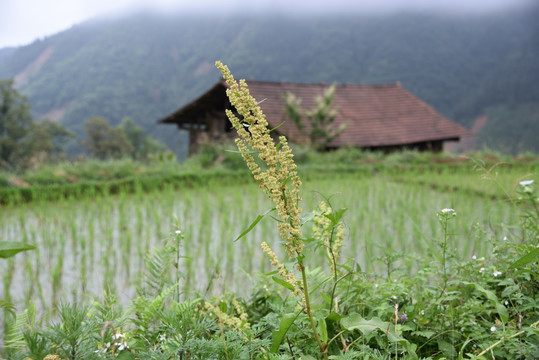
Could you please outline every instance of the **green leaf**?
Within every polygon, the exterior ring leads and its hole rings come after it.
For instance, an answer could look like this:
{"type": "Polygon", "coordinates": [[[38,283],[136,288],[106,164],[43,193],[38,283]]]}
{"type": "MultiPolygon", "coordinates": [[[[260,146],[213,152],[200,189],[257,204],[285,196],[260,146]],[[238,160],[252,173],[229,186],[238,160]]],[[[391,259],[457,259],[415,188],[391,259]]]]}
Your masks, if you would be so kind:
{"type": "Polygon", "coordinates": [[[341,324],[345,329],[350,330],[357,330],[362,331],[363,335],[367,336],[371,333],[377,329],[379,329],[385,332],[390,323],[382,321],[379,317],[375,317],[369,320],[362,318],[359,314],[355,313],[347,317],[341,319],[341,324]]]}
{"type": "Polygon", "coordinates": [[[465,284],[474,286],[477,290],[487,297],[487,299],[491,301],[496,308],[496,309],[501,320],[505,323],[508,321],[509,315],[508,317],[508,312],[504,305],[500,304],[497,297],[494,292],[491,291],[486,289],[480,285],[475,283],[467,282],[462,282],[465,284]]]}
{"type": "Polygon", "coordinates": [[[491,291],[486,289],[480,285],[475,283],[469,282],[464,281],[463,283],[467,285],[471,285],[473,286],[480,292],[488,298],[486,299],[488,299],[493,302],[496,303],[498,302],[498,298],[496,297],[495,293],[491,291]]]}
{"type": "Polygon", "coordinates": [[[338,210],[329,214],[324,214],[324,216],[331,220],[334,225],[338,224],[341,219],[346,211],[347,211],[347,208],[342,208],[338,210]]]}
{"type": "Polygon", "coordinates": [[[439,349],[445,354],[449,356],[450,358],[454,358],[457,354],[456,350],[453,345],[447,342],[440,339],[437,341],[439,349]]]}
{"type": "Polygon", "coordinates": [[[343,317],[343,316],[333,311],[326,317],[326,321],[327,320],[331,322],[335,322],[340,321],[343,317]]]}
{"type": "Polygon", "coordinates": [[[281,122],[279,125],[278,125],[270,130],[268,131],[271,132],[277,129],[283,125],[286,121],[281,122]]]}
{"type": "Polygon", "coordinates": [[[318,212],[309,212],[301,216],[300,222],[301,226],[313,220],[314,217],[320,215],[320,213],[318,212]]]}
{"type": "Polygon", "coordinates": [[[0,300],[0,309],[2,309],[11,315],[14,316],[16,315],[15,307],[11,302],[4,300],[0,300]]]}
{"type": "Polygon", "coordinates": [[[501,320],[502,320],[503,323],[507,323],[509,318],[509,315],[507,310],[505,306],[499,303],[496,303],[496,308],[501,320]]]}
{"type": "Polygon", "coordinates": [[[251,223],[249,227],[240,234],[234,241],[235,242],[237,241],[246,235],[261,221],[264,216],[275,210],[275,208],[272,208],[265,213],[261,215],[258,215],[256,219],[251,223]]]}
{"type": "Polygon", "coordinates": [[[415,331],[411,333],[414,335],[416,335],[424,337],[428,339],[432,337],[436,333],[433,331],[427,330],[423,330],[421,331],[415,331]]]}
{"type": "Polygon", "coordinates": [[[14,242],[0,241],[0,258],[8,258],[12,257],[18,253],[21,252],[35,249],[35,245],[26,244],[19,242],[14,242]]]}
{"type": "Polygon", "coordinates": [[[320,336],[320,340],[321,340],[323,344],[326,344],[328,340],[328,336],[327,327],[326,323],[324,319],[319,319],[318,322],[318,331],[320,336]]]}
{"type": "Polygon", "coordinates": [[[295,289],[293,285],[289,283],[278,277],[274,276],[272,276],[272,279],[278,284],[290,290],[290,291],[294,291],[295,289]]]}
{"type": "Polygon", "coordinates": [[[510,265],[508,269],[512,269],[516,268],[521,267],[530,263],[533,262],[539,261],[539,248],[534,249],[517,260],[512,264],[510,265]]]}
{"type": "Polygon", "coordinates": [[[135,360],[135,358],[133,354],[127,351],[122,351],[116,358],[116,360],[135,360]]]}
{"type": "Polygon", "coordinates": [[[226,302],[222,301],[220,301],[219,304],[219,309],[222,313],[226,313],[228,311],[228,307],[226,302]]]}
{"type": "Polygon", "coordinates": [[[296,319],[300,313],[296,314],[292,313],[290,314],[285,314],[281,320],[279,330],[274,331],[272,337],[272,345],[270,351],[277,354],[280,345],[285,337],[287,332],[296,319]]]}

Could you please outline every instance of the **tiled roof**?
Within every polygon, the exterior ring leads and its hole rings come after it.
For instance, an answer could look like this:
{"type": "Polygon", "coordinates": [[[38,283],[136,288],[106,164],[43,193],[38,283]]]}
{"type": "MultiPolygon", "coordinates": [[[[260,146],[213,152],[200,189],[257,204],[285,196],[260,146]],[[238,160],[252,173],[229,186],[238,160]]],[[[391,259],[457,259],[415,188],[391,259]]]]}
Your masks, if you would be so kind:
{"type": "MultiPolygon", "coordinates": [[[[337,84],[332,105],[338,112],[334,124],[336,129],[343,123],[347,124],[346,130],[330,143],[331,147],[351,146],[366,147],[391,146],[438,140],[455,140],[463,136],[470,136],[469,132],[459,125],[443,116],[398,84],[375,85],[337,84]]],[[[306,122],[305,129],[300,132],[292,121],[286,118],[284,107],[284,94],[289,92],[302,99],[302,109],[312,109],[315,104],[315,97],[321,95],[329,85],[325,84],[308,84],[277,82],[264,82],[251,80],[247,82],[251,95],[260,102],[260,106],[271,128],[276,127],[284,121],[286,122],[277,130],[294,142],[305,142],[309,126],[306,122]]],[[[195,110],[218,103],[222,104],[223,100],[216,101],[215,96],[223,97],[225,84],[221,82],[213,87],[206,93],[193,102],[165,118],[160,122],[186,122],[185,117],[188,113],[192,115],[195,110]]]]}
{"type": "MultiPolygon", "coordinates": [[[[332,142],[329,146],[338,147],[349,145],[364,147],[387,146],[435,140],[455,139],[463,136],[470,135],[466,129],[441,115],[425,103],[404,89],[399,83],[387,85],[336,85],[332,106],[338,109],[338,113],[334,123],[336,129],[343,123],[347,124],[346,130],[332,142]]],[[[260,105],[271,127],[277,126],[286,119],[284,108],[284,94],[289,92],[302,99],[301,107],[308,110],[315,106],[315,96],[322,95],[328,84],[320,84],[274,83],[251,81],[248,84],[251,95],[258,101],[265,99],[260,105]]],[[[293,123],[289,120],[279,127],[279,132],[284,134],[292,140],[301,141],[308,128],[306,123],[302,135],[293,123]]]]}

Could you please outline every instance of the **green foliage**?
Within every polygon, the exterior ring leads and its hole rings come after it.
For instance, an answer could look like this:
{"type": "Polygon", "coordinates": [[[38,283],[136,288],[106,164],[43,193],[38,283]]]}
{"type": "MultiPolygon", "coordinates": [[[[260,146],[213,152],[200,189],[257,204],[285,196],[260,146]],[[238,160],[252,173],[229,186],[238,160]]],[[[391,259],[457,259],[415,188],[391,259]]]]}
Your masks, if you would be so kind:
{"type": "Polygon", "coordinates": [[[13,86],[13,82],[9,80],[2,80],[0,84],[0,168],[17,169],[40,165],[45,162],[51,162],[62,158],[65,154],[62,145],[66,140],[75,135],[56,123],[46,119],[37,123],[33,121],[30,112],[30,105],[25,97],[21,95],[13,86]]]}
{"type": "Polygon", "coordinates": [[[94,117],[85,122],[86,138],[82,143],[91,155],[101,160],[108,159],[118,159],[124,157],[130,157],[136,160],[148,160],[151,155],[158,153],[164,152],[166,148],[150,136],[145,134],[141,128],[135,124],[130,118],[126,118],[116,127],[110,126],[107,120],[99,117],[94,117]]]}
{"type": "Polygon", "coordinates": [[[125,135],[129,141],[133,149],[130,155],[135,159],[140,160],[146,160],[152,154],[161,153],[165,151],[166,147],[161,143],[156,140],[150,135],[146,135],[141,127],[135,124],[131,118],[128,117],[123,119],[118,128],[122,129],[125,135]]]}
{"type": "Polygon", "coordinates": [[[122,129],[114,127],[111,127],[105,119],[98,117],[94,117],[85,122],[86,138],[83,143],[84,147],[88,150],[91,155],[99,159],[121,158],[134,152],[133,146],[128,139],[122,129]]]}
{"type": "MultiPolygon", "coordinates": [[[[493,240],[494,250],[485,258],[462,259],[451,257],[447,260],[451,271],[446,285],[440,275],[440,263],[432,259],[423,259],[423,267],[412,277],[405,271],[397,270],[390,279],[374,274],[361,273],[353,264],[339,263],[339,269],[348,275],[336,282],[336,303],[330,305],[334,282],[327,280],[324,269],[313,269],[306,274],[312,285],[313,309],[320,338],[328,344],[328,359],[388,359],[396,357],[405,359],[426,358],[434,359],[451,358],[536,358],[539,352],[536,340],[538,323],[536,302],[537,276],[533,262],[510,266],[536,244],[537,232],[529,232],[522,240],[515,229],[513,238],[493,240]]],[[[240,329],[228,327],[216,311],[202,311],[205,307],[198,297],[179,302],[175,296],[175,285],[158,286],[134,299],[128,311],[121,311],[113,295],[107,294],[102,302],[94,301],[92,308],[62,305],[59,309],[59,323],[38,325],[31,309],[19,314],[10,327],[6,349],[11,359],[42,358],[46,355],[57,354],[65,359],[80,358],[98,358],[267,359],[319,358],[317,345],[311,333],[308,316],[303,311],[296,311],[297,300],[277,284],[271,285],[262,278],[251,299],[239,300],[246,308],[250,327],[240,329]]],[[[233,315],[232,295],[205,300],[221,312],[233,315]]],[[[152,256],[152,268],[163,268],[170,265],[169,258],[152,256]]],[[[175,241],[172,235],[164,246],[152,253],[173,253],[168,246],[175,241]]],[[[533,196],[526,199],[535,199],[537,194],[533,183],[523,186],[519,191],[524,194],[527,186],[533,196]]],[[[517,210],[526,215],[531,205],[525,198],[517,210]]],[[[305,254],[319,254],[316,246],[313,242],[305,254]]],[[[161,271],[153,271],[152,280],[161,271]]],[[[335,211],[334,221],[341,216],[335,211]]],[[[333,220],[326,228],[332,228],[333,220]]]]}
{"type": "Polygon", "coordinates": [[[31,166],[34,167],[40,166],[46,163],[53,163],[66,158],[66,154],[63,146],[65,142],[75,137],[75,135],[57,123],[49,119],[45,119],[37,123],[34,123],[25,141],[26,151],[31,154],[34,154],[29,163],[25,167],[31,166]]]}
{"type": "MultiPolygon", "coordinates": [[[[21,252],[32,250],[36,248],[34,245],[27,244],[20,242],[16,242],[6,241],[0,240],[0,258],[5,259],[10,258],[21,252]]],[[[15,316],[15,308],[13,304],[9,301],[4,299],[0,299],[0,308],[3,312],[5,322],[11,316],[15,316]]],[[[6,283],[5,288],[6,293],[5,296],[9,296],[9,285],[6,283]]],[[[5,328],[10,328],[6,323],[5,328]]],[[[20,325],[15,328],[20,329],[20,325]]],[[[8,336],[8,340],[10,339],[8,336]]]]}
{"type": "Polygon", "coordinates": [[[17,164],[24,156],[25,151],[23,141],[30,131],[32,126],[32,118],[30,112],[30,106],[26,98],[13,88],[13,81],[9,80],[2,80],[0,83],[0,167],[4,167],[11,168],[17,166],[17,164]]]}
{"type": "Polygon", "coordinates": [[[307,119],[308,126],[307,135],[309,139],[309,144],[320,150],[327,148],[330,143],[346,129],[346,123],[336,129],[333,123],[338,113],[338,108],[332,108],[332,103],[336,87],[332,85],[325,90],[322,96],[318,95],[315,99],[315,108],[308,110],[301,109],[301,99],[296,98],[292,93],[285,93],[285,112],[287,116],[297,127],[301,131],[305,129],[304,118],[307,119]]]}

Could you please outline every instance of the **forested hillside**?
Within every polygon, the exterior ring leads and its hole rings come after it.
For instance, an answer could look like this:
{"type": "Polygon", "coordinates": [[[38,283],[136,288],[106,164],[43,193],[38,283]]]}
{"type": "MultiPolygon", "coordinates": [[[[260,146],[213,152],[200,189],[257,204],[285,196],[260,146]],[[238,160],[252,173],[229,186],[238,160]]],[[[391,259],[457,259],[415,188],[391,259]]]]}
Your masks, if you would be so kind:
{"type": "Polygon", "coordinates": [[[135,15],[121,19],[93,20],[21,48],[0,50],[0,78],[14,78],[17,88],[30,99],[35,116],[52,118],[79,134],[83,132],[83,121],[93,116],[102,116],[115,125],[128,116],[158,139],[165,142],[176,151],[185,151],[185,135],[179,137],[173,126],[157,125],[156,121],[201,94],[220,78],[212,63],[218,58],[228,65],[238,77],[261,80],[310,82],[377,83],[401,82],[404,87],[450,118],[468,127],[481,115],[489,116],[475,144],[510,152],[539,151],[539,145],[532,134],[539,134],[539,41],[536,10],[512,13],[466,17],[417,14],[403,14],[390,16],[309,18],[244,16],[168,17],[146,14],[135,15]]]}

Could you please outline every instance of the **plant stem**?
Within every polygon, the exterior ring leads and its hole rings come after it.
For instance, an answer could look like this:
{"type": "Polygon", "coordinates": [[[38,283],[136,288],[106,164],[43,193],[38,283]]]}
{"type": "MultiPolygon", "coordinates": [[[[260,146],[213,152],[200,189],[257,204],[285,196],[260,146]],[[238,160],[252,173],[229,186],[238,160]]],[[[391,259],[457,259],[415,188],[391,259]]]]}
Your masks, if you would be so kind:
{"type": "Polygon", "coordinates": [[[447,280],[446,257],[447,241],[447,237],[448,219],[444,217],[443,226],[443,234],[442,253],[442,257],[443,279],[443,287],[440,296],[442,295],[445,290],[447,286],[447,280]]]}
{"type": "Polygon", "coordinates": [[[327,348],[326,344],[322,344],[316,326],[311,310],[309,294],[307,281],[306,274],[305,265],[303,264],[303,260],[298,258],[297,260],[301,271],[302,276],[304,299],[305,297],[305,303],[307,314],[309,318],[315,339],[324,357],[324,359],[328,359],[327,348]]]}
{"type": "MultiPolygon", "coordinates": [[[[518,336],[526,332],[524,331],[526,330],[522,330],[506,338],[507,337],[504,337],[495,343],[490,346],[486,349],[477,355],[477,357],[479,357],[483,355],[497,346],[497,345],[510,339],[518,336]]],[[[536,322],[529,327],[534,328],[539,324],[539,321],[536,322]]]]}

